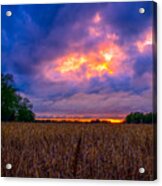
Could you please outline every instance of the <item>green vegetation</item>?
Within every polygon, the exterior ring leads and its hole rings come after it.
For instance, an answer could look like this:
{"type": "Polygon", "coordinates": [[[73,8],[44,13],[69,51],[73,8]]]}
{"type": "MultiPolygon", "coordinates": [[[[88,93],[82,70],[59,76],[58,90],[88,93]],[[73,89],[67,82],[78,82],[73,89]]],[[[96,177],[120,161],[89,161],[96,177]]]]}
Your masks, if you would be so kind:
{"type": "Polygon", "coordinates": [[[3,73],[1,76],[1,99],[2,121],[28,121],[26,122],[34,121],[34,114],[31,109],[32,109],[32,105],[28,99],[26,98],[21,97],[16,91],[15,87],[14,86],[14,80],[12,75],[8,74],[4,75],[3,73]]]}
{"type": "Polygon", "coordinates": [[[127,116],[125,120],[126,120],[126,123],[135,123],[137,124],[142,123],[151,124],[155,124],[157,121],[157,115],[154,113],[146,113],[146,114],[138,112],[134,112],[136,113],[131,113],[128,115],[127,116]]]}

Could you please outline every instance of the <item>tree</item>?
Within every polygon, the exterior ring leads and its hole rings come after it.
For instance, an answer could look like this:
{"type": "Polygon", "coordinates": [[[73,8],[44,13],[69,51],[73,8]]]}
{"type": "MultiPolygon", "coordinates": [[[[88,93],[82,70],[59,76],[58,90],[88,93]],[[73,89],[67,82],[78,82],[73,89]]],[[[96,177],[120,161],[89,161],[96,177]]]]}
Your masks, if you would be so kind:
{"type": "Polygon", "coordinates": [[[156,113],[148,113],[144,114],[139,112],[134,112],[136,113],[131,113],[127,115],[125,119],[126,121],[126,123],[145,123],[149,124],[156,123],[157,119],[157,117],[156,113]]]}
{"type": "Polygon", "coordinates": [[[145,120],[144,118],[145,123],[156,123],[157,121],[157,114],[155,113],[146,113],[145,116],[145,120]]]}
{"type": "Polygon", "coordinates": [[[127,114],[126,121],[128,123],[143,123],[144,121],[144,117],[143,113],[137,112],[133,113],[132,113],[128,115],[127,114]]]}
{"type": "Polygon", "coordinates": [[[1,90],[2,102],[1,106],[2,114],[2,121],[33,121],[34,119],[34,114],[32,111],[32,105],[28,99],[27,98],[23,98],[19,95],[16,92],[16,90],[14,86],[14,80],[12,75],[10,74],[5,74],[7,75],[2,74],[1,77],[1,82],[2,80],[1,86],[1,90]]]}
{"type": "Polygon", "coordinates": [[[9,74],[5,75],[2,74],[1,79],[1,98],[2,96],[1,100],[2,120],[5,121],[9,121],[14,120],[15,116],[15,112],[17,105],[16,89],[13,86],[14,81],[13,80],[13,76],[9,74]]]}
{"type": "Polygon", "coordinates": [[[18,96],[19,100],[18,102],[19,102],[17,111],[16,116],[16,120],[19,121],[26,121],[31,122],[29,121],[34,121],[34,113],[30,110],[32,109],[32,105],[28,99],[27,98],[23,98],[20,96],[18,96]]]}

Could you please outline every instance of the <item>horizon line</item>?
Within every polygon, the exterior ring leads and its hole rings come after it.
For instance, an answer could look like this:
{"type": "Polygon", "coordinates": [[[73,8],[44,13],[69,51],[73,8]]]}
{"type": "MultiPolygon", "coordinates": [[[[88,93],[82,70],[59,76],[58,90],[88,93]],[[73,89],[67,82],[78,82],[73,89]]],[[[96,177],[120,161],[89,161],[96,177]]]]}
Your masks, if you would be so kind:
{"type": "Polygon", "coordinates": [[[118,123],[122,123],[126,120],[123,118],[76,118],[78,117],[74,118],[76,117],[70,118],[71,117],[67,118],[64,117],[60,118],[62,117],[58,118],[43,118],[45,117],[39,118],[41,117],[37,118],[37,117],[34,119],[38,121],[43,120],[59,121],[59,122],[63,121],[76,122],[74,121],[85,122],[91,122],[95,120],[95,121],[98,120],[102,122],[118,123]]]}

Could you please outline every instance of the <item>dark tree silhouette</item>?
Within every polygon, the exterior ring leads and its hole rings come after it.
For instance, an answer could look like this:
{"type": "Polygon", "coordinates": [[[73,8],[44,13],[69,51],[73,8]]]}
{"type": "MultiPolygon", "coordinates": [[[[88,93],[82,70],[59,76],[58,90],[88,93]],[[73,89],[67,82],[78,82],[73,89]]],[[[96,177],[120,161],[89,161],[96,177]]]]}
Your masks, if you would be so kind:
{"type": "Polygon", "coordinates": [[[34,120],[34,113],[30,110],[32,109],[32,105],[28,99],[27,98],[23,98],[19,96],[18,96],[19,98],[18,111],[16,115],[16,120],[19,121],[29,121],[29,122],[34,120]]]}
{"type": "Polygon", "coordinates": [[[2,74],[1,77],[1,99],[2,121],[33,121],[34,119],[34,114],[32,111],[32,105],[28,99],[27,98],[23,98],[19,95],[16,92],[16,90],[14,86],[14,80],[12,75],[10,74],[5,74],[7,75],[2,74]]]}
{"type": "Polygon", "coordinates": [[[146,113],[146,114],[138,112],[134,112],[136,113],[130,113],[130,114],[126,116],[125,121],[126,119],[126,123],[138,123],[136,124],[143,123],[152,124],[157,122],[157,114],[155,113],[146,113]]]}
{"type": "Polygon", "coordinates": [[[15,111],[17,107],[17,101],[16,90],[13,86],[14,81],[13,80],[13,76],[9,74],[3,75],[2,73],[1,78],[1,103],[2,117],[2,121],[10,121],[15,119],[15,111]]]}

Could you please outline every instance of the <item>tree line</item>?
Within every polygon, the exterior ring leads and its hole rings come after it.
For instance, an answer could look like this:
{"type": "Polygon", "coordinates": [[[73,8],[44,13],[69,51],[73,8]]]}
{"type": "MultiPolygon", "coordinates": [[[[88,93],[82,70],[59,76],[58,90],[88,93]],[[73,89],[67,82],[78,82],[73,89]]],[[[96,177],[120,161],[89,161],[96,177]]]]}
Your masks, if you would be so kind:
{"type": "Polygon", "coordinates": [[[16,88],[14,86],[14,80],[12,75],[10,74],[2,74],[1,77],[1,117],[2,121],[17,121],[30,122],[34,121],[35,116],[33,112],[32,111],[32,105],[28,99],[21,96],[16,92],[16,88]]]}
{"type": "Polygon", "coordinates": [[[139,124],[139,123],[154,124],[157,122],[157,114],[155,113],[149,112],[151,113],[144,113],[146,114],[139,112],[135,112],[133,113],[129,113],[131,114],[127,115],[125,119],[126,123],[129,123],[127,124],[132,123],[139,124]]]}

